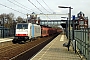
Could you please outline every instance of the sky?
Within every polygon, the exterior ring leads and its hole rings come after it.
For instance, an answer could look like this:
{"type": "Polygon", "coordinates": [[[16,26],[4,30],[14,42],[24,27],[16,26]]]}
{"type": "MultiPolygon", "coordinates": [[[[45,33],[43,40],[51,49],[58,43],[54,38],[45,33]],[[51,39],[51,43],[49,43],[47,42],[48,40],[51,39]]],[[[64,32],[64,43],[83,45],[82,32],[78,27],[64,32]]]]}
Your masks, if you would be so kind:
{"type": "Polygon", "coordinates": [[[52,14],[54,12],[57,14],[67,14],[69,9],[59,8],[57,7],[59,6],[63,6],[70,7],[74,8],[71,10],[71,15],[73,15],[77,16],[77,15],[81,10],[85,15],[86,17],[90,18],[90,12],[89,14],[90,7],[89,9],[90,3],[90,1],[88,0],[28,0],[30,1],[26,0],[0,0],[0,14],[7,13],[7,14],[10,13],[14,13],[15,17],[20,16],[24,18],[28,17],[25,15],[25,14],[29,13],[27,14],[32,14],[30,13],[34,12],[37,14],[43,13],[46,14],[52,14]],[[15,10],[12,10],[13,8],[15,10]],[[17,12],[18,10],[20,12],[17,12]],[[11,7],[12,9],[10,9],[11,7]],[[16,9],[17,11],[15,11],[16,9]],[[24,14],[22,14],[23,12],[24,14]],[[5,7],[6,6],[8,7],[5,7]]]}

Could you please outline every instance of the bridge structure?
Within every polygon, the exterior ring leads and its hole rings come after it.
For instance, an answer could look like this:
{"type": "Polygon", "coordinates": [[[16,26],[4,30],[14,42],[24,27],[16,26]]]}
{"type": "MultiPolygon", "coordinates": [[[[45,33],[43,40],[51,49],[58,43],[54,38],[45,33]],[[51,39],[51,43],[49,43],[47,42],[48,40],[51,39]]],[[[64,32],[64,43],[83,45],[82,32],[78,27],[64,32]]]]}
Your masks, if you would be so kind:
{"type": "Polygon", "coordinates": [[[40,23],[42,25],[47,25],[52,27],[55,26],[59,26],[63,23],[67,24],[66,23],[67,20],[41,20],[40,23]]]}
{"type": "Polygon", "coordinates": [[[37,22],[40,18],[40,22],[38,22],[42,25],[47,25],[52,27],[55,26],[60,26],[62,22],[63,23],[67,23],[65,22],[69,20],[64,18],[63,19],[60,17],[67,17],[68,19],[68,14],[27,14],[27,19],[29,19],[33,17],[34,19],[31,20],[37,20],[37,22]]]}

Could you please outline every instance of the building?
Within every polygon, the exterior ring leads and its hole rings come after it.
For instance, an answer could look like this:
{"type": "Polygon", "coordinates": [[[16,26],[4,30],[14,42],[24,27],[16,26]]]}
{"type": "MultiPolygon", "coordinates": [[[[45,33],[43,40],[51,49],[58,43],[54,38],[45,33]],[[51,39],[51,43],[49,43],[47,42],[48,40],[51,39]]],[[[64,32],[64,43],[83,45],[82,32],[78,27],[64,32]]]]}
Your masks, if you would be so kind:
{"type": "Polygon", "coordinates": [[[76,16],[74,21],[76,25],[75,24],[75,29],[80,30],[78,29],[84,28],[88,28],[88,18],[87,16],[86,18],[84,13],[80,11],[77,15],[77,18],[76,16]]]}

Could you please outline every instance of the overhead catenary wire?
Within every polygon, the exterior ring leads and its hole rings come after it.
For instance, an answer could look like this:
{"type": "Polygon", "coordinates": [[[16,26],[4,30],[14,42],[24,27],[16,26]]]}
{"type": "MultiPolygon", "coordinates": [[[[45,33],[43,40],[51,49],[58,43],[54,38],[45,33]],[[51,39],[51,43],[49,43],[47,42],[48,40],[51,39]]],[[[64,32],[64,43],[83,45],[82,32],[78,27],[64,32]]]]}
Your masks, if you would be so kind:
{"type": "Polygon", "coordinates": [[[14,1],[24,7],[33,11],[33,10],[22,4],[15,0],[14,1]]]}
{"type": "MultiPolygon", "coordinates": [[[[48,6],[44,0],[42,0],[44,3],[52,12],[54,15],[54,11],[48,6]]],[[[56,17],[55,15],[54,17],[56,17]]]]}
{"type": "Polygon", "coordinates": [[[36,7],[39,11],[43,13],[36,5],[29,0],[28,0],[32,5],[36,7]]]}
{"type": "Polygon", "coordinates": [[[40,11],[47,17],[51,20],[51,19],[42,12],[36,5],[29,0],[28,1],[40,11]]]}
{"type": "Polygon", "coordinates": [[[9,0],[6,0],[13,4],[23,9],[31,12],[31,11],[27,9],[16,4],[9,0]]]}
{"type": "Polygon", "coordinates": [[[48,6],[44,0],[42,0],[49,9],[53,12],[53,10],[48,6]]]}
{"type": "Polygon", "coordinates": [[[52,12],[50,12],[41,5],[43,4],[40,4],[41,3],[37,0],[36,0],[46,11],[50,13],[52,12]]]}
{"type": "Polygon", "coordinates": [[[1,5],[12,10],[22,14],[25,15],[27,14],[24,13],[19,11],[7,6],[0,3],[0,5],[1,5]]]}

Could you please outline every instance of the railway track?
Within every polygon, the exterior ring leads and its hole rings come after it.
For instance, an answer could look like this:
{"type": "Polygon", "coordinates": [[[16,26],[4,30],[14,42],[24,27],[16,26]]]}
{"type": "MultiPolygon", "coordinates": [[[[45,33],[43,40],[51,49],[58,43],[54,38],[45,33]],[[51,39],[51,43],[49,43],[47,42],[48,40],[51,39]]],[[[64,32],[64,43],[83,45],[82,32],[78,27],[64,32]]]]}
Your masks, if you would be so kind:
{"type": "Polygon", "coordinates": [[[35,54],[42,48],[47,44],[45,43],[47,43],[52,40],[49,40],[53,38],[56,36],[50,36],[48,37],[38,38],[35,40],[31,42],[28,42],[24,44],[12,44],[12,42],[7,42],[9,43],[4,46],[4,43],[3,46],[0,46],[1,47],[0,50],[0,60],[23,60],[21,59],[27,60],[30,58],[35,54]],[[29,55],[28,56],[28,54],[29,54],[29,55]],[[23,59],[23,57],[24,57],[24,58],[23,59]],[[25,59],[25,58],[26,58],[27,59],[25,59]]]}

